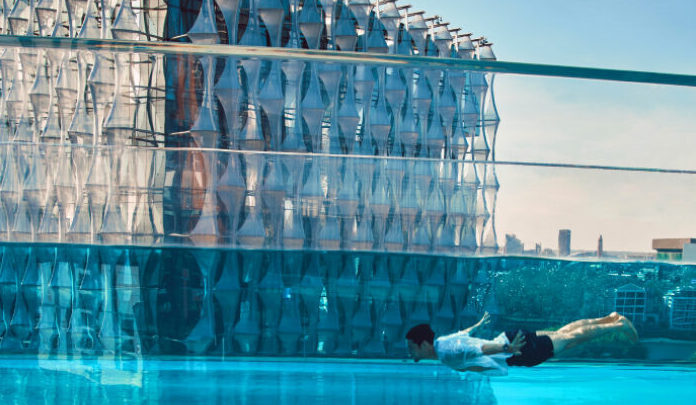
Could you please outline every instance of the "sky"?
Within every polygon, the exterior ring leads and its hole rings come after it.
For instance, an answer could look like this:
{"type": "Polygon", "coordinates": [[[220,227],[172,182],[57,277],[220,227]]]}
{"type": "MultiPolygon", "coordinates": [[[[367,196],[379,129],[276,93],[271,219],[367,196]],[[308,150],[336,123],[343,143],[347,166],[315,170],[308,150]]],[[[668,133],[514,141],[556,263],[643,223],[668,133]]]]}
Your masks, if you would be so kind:
{"type": "MultiPolygon", "coordinates": [[[[496,140],[496,161],[567,163],[696,170],[696,88],[497,74],[494,89],[501,122],[496,140]]],[[[498,60],[506,61],[689,74],[696,74],[696,0],[524,0],[491,0],[487,1],[451,0],[412,0],[410,4],[478,36],[483,34],[491,43],[498,60]]],[[[516,234],[529,249],[539,242],[546,248],[557,249],[558,229],[572,229],[572,249],[595,249],[599,235],[603,236],[605,250],[651,252],[651,239],[666,237],[696,237],[696,175],[643,173],[616,171],[506,167],[497,167],[500,186],[496,208],[496,227],[499,244],[504,245],[504,234],[516,234]]]]}

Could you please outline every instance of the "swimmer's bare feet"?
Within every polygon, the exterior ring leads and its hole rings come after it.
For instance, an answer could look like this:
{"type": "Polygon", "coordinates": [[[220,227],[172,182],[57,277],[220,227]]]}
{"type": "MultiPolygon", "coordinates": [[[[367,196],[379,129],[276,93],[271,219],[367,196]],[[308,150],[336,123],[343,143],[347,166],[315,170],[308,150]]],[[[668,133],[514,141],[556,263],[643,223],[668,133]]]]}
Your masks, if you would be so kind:
{"type": "Polygon", "coordinates": [[[613,323],[618,322],[621,317],[620,313],[615,312],[613,312],[603,318],[600,319],[598,323],[613,323]]]}
{"type": "Polygon", "coordinates": [[[630,320],[623,316],[619,316],[617,323],[622,324],[626,337],[634,344],[638,342],[639,337],[637,332],[634,326],[630,320]]]}

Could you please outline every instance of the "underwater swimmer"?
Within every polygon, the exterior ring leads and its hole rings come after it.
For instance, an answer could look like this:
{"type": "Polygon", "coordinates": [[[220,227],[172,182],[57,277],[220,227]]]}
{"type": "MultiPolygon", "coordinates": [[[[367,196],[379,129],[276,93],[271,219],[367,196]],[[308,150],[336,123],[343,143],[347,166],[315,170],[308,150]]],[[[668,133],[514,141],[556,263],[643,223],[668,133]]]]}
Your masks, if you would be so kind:
{"type": "Polygon", "coordinates": [[[555,331],[538,331],[534,332],[522,329],[505,331],[492,340],[482,339],[470,336],[477,329],[491,321],[488,312],[474,325],[461,331],[435,339],[435,333],[427,323],[415,326],[408,331],[406,337],[410,355],[416,362],[422,359],[436,359],[455,370],[477,372],[487,375],[507,375],[508,366],[535,366],[564,351],[598,338],[606,334],[619,332],[623,334],[633,343],[638,342],[638,335],[630,320],[615,312],[600,318],[578,320],[568,324],[555,331]]]}

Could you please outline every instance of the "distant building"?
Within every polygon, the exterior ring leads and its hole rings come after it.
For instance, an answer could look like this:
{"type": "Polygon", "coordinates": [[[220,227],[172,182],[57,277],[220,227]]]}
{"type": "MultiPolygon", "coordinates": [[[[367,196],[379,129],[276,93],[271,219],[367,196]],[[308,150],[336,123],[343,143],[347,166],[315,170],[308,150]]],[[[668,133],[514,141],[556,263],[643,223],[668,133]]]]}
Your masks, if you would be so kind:
{"type": "Polygon", "coordinates": [[[567,229],[560,229],[558,237],[558,248],[559,256],[567,256],[570,254],[571,238],[571,230],[567,229]]]}
{"type": "Polygon", "coordinates": [[[630,319],[632,321],[641,323],[645,321],[646,305],[646,290],[634,284],[629,283],[614,290],[614,310],[630,319]]]}
{"type": "Polygon", "coordinates": [[[692,287],[685,287],[670,291],[664,296],[665,302],[669,310],[669,324],[671,329],[686,330],[696,330],[696,288],[692,287]]]}
{"type": "Polygon", "coordinates": [[[520,254],[524,253],[524,244],[513,234],[505,234],[505,254],[520,254]]]}
{"type": "Polygon", "coordinates": [[[540,252],[540,256],[550,257],[554,257],[555,256],[555,252],[551,249],[549,248],[545,248],[540,252]]]}
{"type": "Polygon", "coordinates": [[[603,255],[603,239],[602,235],[600,235],[598,240],[597,253],[597,257],[602,257],[603,255]]]}
{"type": "Polygon", "coordinates": [[[695,262],[696,262],[696,243],[686,243],[683,247],[682,261],[695,262]]]}
{"type": "Polygon", "coordinates": [[[665,238],[661,239],[652,239],[652,248],[657,251],[656,260],[666,260],[681,261],[683,256],[684,246],[688,244],[696,244],[696,238],[665,238]]]}

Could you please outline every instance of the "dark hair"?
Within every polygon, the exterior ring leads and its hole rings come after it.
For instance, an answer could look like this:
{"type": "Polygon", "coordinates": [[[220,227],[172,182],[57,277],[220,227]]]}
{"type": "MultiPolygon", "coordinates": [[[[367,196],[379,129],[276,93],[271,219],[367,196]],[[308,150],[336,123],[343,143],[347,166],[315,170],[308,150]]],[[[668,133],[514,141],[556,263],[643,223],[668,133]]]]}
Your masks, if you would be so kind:
{"type": "Polygon", "coordinates": [[[406,335],[406,339],[410,340],[420,346],[424,340],[433,345],[435,333],[431,328],[429,324],[420,324],[411,328],[406,335]]]}

